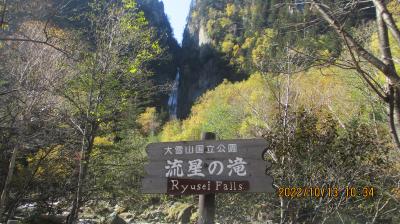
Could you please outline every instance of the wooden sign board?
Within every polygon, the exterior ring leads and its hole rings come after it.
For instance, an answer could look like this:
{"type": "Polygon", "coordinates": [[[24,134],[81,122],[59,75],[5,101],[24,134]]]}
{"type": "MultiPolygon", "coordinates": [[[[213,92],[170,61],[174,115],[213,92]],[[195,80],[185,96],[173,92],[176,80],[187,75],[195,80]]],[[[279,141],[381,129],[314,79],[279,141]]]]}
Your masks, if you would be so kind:
{"type": "Polygon", "coordinates": [[[263,160],[265,151],[267,147],[267,142],[263,139],[248,139],[244,140],[225,140],[221,141],[211,140],[197,141],[157,143],[149,144],[146,150],[148,155],[149,163],[145,167],[147,175],[142,182],[142,193],[190,194],[219,193],[254,192],[273,192],[272,183],[272,178],[266,175],[267,162],[263,160]],[[198,190],[194,189],[184,190],[185,186],[195,186],[207,186],[205,190],[202,187],[198,190]],[[227,189],[220,186],[227,186],[225,184],[235,186],[227,189]],[[175,188],[171,188],[177,184],[182,187],[175,188]]]}

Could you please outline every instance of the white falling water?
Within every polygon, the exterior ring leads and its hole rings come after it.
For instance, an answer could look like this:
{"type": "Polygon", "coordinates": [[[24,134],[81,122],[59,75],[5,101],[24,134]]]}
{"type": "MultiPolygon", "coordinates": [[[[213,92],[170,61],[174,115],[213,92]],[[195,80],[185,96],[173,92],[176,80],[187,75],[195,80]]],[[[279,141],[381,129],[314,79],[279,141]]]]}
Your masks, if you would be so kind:
{"type": "Polygon", "coordinates": [[[179,80],[180,76],[179,67],[177,73],[177,74],[174,82],[172,88],[171,92],[169,96],[168,104],[170,117],[172,119],[176,119],[177,117],[177,108],[178,96],[178,92],[179,80]]]}

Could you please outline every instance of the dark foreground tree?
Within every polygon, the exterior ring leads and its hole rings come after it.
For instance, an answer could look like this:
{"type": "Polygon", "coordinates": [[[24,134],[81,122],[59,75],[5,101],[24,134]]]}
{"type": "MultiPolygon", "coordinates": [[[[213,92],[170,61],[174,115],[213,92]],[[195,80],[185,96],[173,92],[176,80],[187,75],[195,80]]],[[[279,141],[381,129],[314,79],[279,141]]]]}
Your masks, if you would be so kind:
{"type": "Polygon", "coordinates": [[[112,124],[115,124],[128,109],[141,107],[148,100],[150,95],[155,92],[152,86],[145,68],[150,61],[159,56],[162,52],[157,42],[153,37],[153,32],[148,26],[143,13],[138,10],[135,1],[131,0],[121,3],[113,1],[102,1],[91,4],[91,11],[86,17],[90,25],[89,32],[85,34],[88,38],[90,47],[81,52],[82,60],[78,63],[76,72],[67,81],[64,89],[59,92],[69,101],[65,108],[70,121],[81,135],[81,147],[79,155],[79,168],[77,172],[76,191],[71,212],[67,223],[76,223],[79,210],[84,204],[83,197],[85,193],[86,181],[95,138],[106,132],[112,132],[112,124]]]}

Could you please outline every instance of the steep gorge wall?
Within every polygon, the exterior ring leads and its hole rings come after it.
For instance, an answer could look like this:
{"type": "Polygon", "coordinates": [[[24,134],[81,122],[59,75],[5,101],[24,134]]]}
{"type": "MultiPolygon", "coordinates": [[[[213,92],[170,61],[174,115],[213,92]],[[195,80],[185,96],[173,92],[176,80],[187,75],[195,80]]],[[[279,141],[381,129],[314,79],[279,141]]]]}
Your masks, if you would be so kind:
{"type": "MultiPolygon", "coordinates": [[[[158,41],[165,50],[164,56],[158,60],[154,61],[151,66],[152,70],[154,74],[152,78],[154,82],[157,86],[162,86],[169,83],[173,83],[176,76],[177,70],[179,63],[179,57],[181,49],[178,43],[174,37],[172,28],[170,24],[167,16],[165,13],[163,2],[158,0],[137,0],[139,9],[141,9],[145,14],[146,19],[149,21],[149,25],[155,29],[158,41]]],[[[154,99],[152,104],[157,107],[159,111],[167,112],[169,94],[170,94],[169,90],[159,93],[154,99]]]]}
{"type": "MultiPolygon", "coordinates": [[[[191,107],[202,94],[218,85],[225,79],[232,81],[237,81],[245,79],[252,73],[260,71],[267,73],[278,73],[287,57],[287,46],[296,49],[306,49],[318,58],[319,54],[334,58],[340,55],[341,44],[336,35],[331,29],[327,29],[328,25],[323,23],[306,23],[319,18],[312,11],[309,4],[302,0],[192,0],[192,3],[184,35],[180,64],[182,76],[180,82],[178,104],[178,118],[184,118],[189,115],[191,107]]],[[[356,6],[353,12],[348,12],[346,25],[351,26],[363,23],[374,16],[374,9],[370,10],[366,2],[358,6],[368,10],[357,10],[356,6]]],[[[296,59],[298,67],[306,67],[314,62],[305,57],[296,59]]],[[[323,2],[332,7],[339,7],[344,2],[337,0],[331,1],[327,0],[323,2]]]]}
{"type": "Polygon", "coordinates": [[[202,0],[193,0],[186,27],[182,44],[181,65],[181,69],[182,77],[180,83],[178,101],[178,118],[184,118],[189,115],[191,107],[200,96],[208,90],[213,88],[222,82],[224,78],[233,79],[232,75],[235,71],[224,58],[223,54],[216,49],[206,27],[208,20],[206,17],[196,16],[196,15],[200,9],[198,5],[203,3],[202,0]]]}

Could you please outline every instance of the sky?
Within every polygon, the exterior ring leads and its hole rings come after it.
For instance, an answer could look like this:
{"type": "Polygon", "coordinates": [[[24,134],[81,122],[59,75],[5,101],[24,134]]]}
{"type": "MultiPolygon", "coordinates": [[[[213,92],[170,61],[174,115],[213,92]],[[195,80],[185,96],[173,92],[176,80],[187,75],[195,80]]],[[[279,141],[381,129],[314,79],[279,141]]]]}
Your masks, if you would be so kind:
{"type": "Polygon", "coordinates": [[[171,25],[174,31],[174,35],[178,42],[179,43],[181,43],[185,26],[186,24],[186,19],[189,12],[191,0],[161,0],[164,4],[165,11],[169,19],[171,25]]]}

